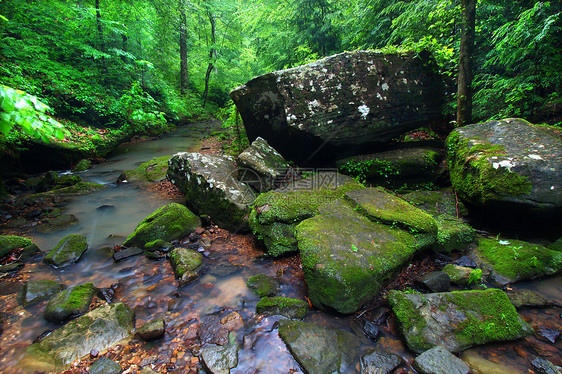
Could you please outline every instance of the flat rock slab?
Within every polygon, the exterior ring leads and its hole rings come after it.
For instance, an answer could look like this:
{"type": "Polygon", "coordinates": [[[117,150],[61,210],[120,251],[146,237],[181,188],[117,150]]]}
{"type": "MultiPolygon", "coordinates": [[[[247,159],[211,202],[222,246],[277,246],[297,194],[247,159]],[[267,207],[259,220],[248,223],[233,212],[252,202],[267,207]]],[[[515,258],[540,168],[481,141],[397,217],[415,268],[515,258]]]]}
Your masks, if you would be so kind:
{"type": "Polygon", "coordinates": [[[297,321],[281,320],[279,326],[279,334],[293,356],[307,374],[345,373],[353,363],[359,344],[359,339],[354,335],[346,331],[331,329],[314,324],[297,321]]]}
{"type": "Polygon", "coordinates": [[[123,303],[116,303],[102,306],[70,322],[56,330],[39,342],[28,347],[25,356],[17,365],[30,370],[45,371],[58,371],[71,362],[87,354],[92,350],[103,351],[128,336],[133,328],[134,312],[123,303]]]}
{"type": "Polygon", "coordinates": [[[428,54],[407,53],[387,54],[371,51],[353,51],[330,56],[309,64],[286,70],[272,72],[255,78],[230,93],[241,114],[248,136],[252,140],[260,135],[286,157],[299,162],[310,161],[311,157],[339,159],[350,151],[360,153],[364,149],[387,142],[396,136],[424,125],[441,116],[442,92],[440,77],[433,71],[428,54]]]}
{"type": "Polygon", "coordinates": [[[389,300],[405,337],[408,346],[411,350],[420,353],[437,346],[442,346],[450,352],[459,352],[472,346],[488,343],[514,340],[529,335],[533,332],[532,328],[520,317],[504,292],[497,289],[489,289],[485,291],[471,291],[425,294],[411,294],[392,290],[389,294],[389,300]]]}
{"type": "Polygon", "coordinates": [[[260,300],[256,306],[256,313],[261,314],[281,315],[291,319],[304,319],[309,311],[309,306],[307,302],[303,300],[284,297],[265,297],[260,300]]]}
{"type": "Polygon", "coordinates": [[[210,374],[229,374],[231,369],[236,367],[238,364],[238,356],[237,356],[239,347],[235,345],[227,345],[223,346],[210,346],[206,347],[201,350],[201,357],[204,365],[210,374]]]}
{"type": "Polygon", "coordinates": [[[61,291],[65,288],[63,285],[51,280],[45,279],[41,280],[33,280],[25,283],[22,287],[19,293],[17,298],[19,303],[23,306],[27,306],[45,299],[61,291]]]}

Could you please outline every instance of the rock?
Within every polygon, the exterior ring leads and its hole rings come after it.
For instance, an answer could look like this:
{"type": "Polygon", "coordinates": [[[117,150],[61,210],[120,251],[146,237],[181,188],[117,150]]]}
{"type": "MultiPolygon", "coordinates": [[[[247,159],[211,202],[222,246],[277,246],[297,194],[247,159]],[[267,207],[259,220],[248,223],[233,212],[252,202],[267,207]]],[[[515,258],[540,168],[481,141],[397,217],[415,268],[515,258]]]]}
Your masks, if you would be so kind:
{"type": "Polygon", "coordinates": [[[173,156],[166,156],[158,157],[143,163],[135,169],[125,171],[119,178],[120,181],[125,181],[129,183],[146,184],[158,182],[165,180],[168,168],[169,159],[173,156]]]}
{"type": "Polygon", "coordinates": [[[321,309],[329,309],[346,314],[353,313],[377,294],[393,274],[401,270],[418,248],[415,237],[403,230],[371,221],[340,201],[321,207],[319,216],[304,220],[296,228],[298,247],[301,254],[302,265],[308,287],[308,296],[313,305],[321,309]]]}
{"type": "Polygon", "coordinates": [[[522,374],[520,368],[507,365],[504,361],[500,364],[490,361],[482,357],[476,352],[472,350],[468,350],[463,352],[461,356],[464,361],[472,368],[475,373],[496,374],[522,374]]]}
{"type": "Polygon", "coordinates": [[[436,217],[437,227],[438,225],[437,241],[432,247],[433,250],[440,253],[445,253],[449,254],[453,251],[465,251],[476,238],[476,232],[471,226],[461,220],[445,214],[441,214],[436,217]]]}
{"type": "Polygon", "coordinates": [[[319,173],[296,182],[284,188],[278,189],[258,196],[251,210],[249,220],[250,226],[256,235],[264,241],[268,255],[278,257],[298,251],[295,233],[295,227],[303,220],[315,216],[322,205],[332,202],[344,196],[345,192],[356,189],[364,188],[363,186],[351,178],[337,173],[319,173]]]}
{"type": "Polygon", "coordinates": [[[441,270],[449,276],[451,282],[457,285],[464,286],[468,285],[470,281],[470,277],[472,273],[475,269],[460,266],[452,264],[448,264],[441,270]]]}
{"type": "Polygon", "coordinates": [[[201,356],[203,364],[208,372],[212,374],[229,374],[231,369],[236,367],[238,364],[238,346],[234,345],[228,345],[224,346],[212,346],[206,347],[201,350],[201,356]]]}
{"type": "Polygon", "coordinates": [[[201,225],[200,219],[184,206],[177,203],[170,203],[158,209],[143,220],[137,227],[133,233],[128,236],[123,245],[128,246],[136,246],[141,248],[145,248],[153,242],[157,240],[170,241],[182,238],[192,232],[201,225]]]}
{"type": "Polygon", "coordinates": [[[29,305],[40,301],[61,291],[65,288],[63,285],[48,279],[43,279],[41,280],[34,280],[24,283],[17,297],[18,301],[21,305],[25,307],[29,305]]]}
{"type": "Polygon", "coordinates": [[[45,309],[44,316],[47,321],[57,323],[62,322],[70,318],[81,315],[87,312],[90,304],[93,298],[99,290],[91,283],[86,283],[61,291],[53,296],[49,301],[45,309]]]}
{"type": "Polygon", "coordinates": [[[144,251],[143,249],[136,247],[128,247],[120,250],[114,253],[112,257],[113,257],[114,261],[118,262],[128,258],[142,254],[144,251]]]}
{"type": "Polygon", "coordinates": [[[27,348],[24,358],[20,361],[19,365],[30,370],[45,371],[56,371],[76,359],[88,354],[93,350],[102,351],[128,336],[133,327],[134,312],[123,303],[115,303],[102,306],[70,322],[54,331],[39,342],[33,344],[27,348]]]}
{"type": "Polygon", "coordinates": [[[243,182],[251,186],[260,193],[266,192],[280,186],[280,177],[285,176],[289,165],[285,159],[261,137],[257,137],[252,143],[249,148],[245,149],[238,157],[238,165],[242,168],[239,172],[239,179],[243,182]]]}
{"type": "Polygon", "coordinates": [[[69,197],[84,195],[92,193],[107,188],[107,186],[105,185],[89,182],[80,181],[74,185],[32,195],[22,197],[17,199],[16,204],[34,205],[36,203],[54,202],[62,200],[69,197]]]}
{"type": "Polygon", "coordinates": [[[143,367],[141,371],[140,370],[140,374],[158,374],[158,373],[148,367],[143,367]]]}
{"type": "Polygon", "coordinates": [[[197,333],[202,345],[207,344],[214,344],[222,346],[226,345],[229,341],[228,337],[230,332],[226,325],[222,324],[219,317],[215,315],[211,315],[204,318],[199,326],[197,333]]]}
{"type": "Polygon", "coordinates": [[[556,328],[550,328],[543,326],[542,326],[537,329],[536,334],[548,341],[552,344],[555,344],[558,339],[561,335],[562,334],[560,330],[556,328]]]}
{"type": "Polygon", "coordinates": [[[531,364],[539,373],[544,374],[562,374],[562,368],[558,366],[555,365],[549,361],[540,357],[536,357],[531,363],[531,364]]]}
{"type": "Polygon", "coordinates": [[[425,274],[416,280],[416,282],[426,289],[432,292],[446,292],[450,287],[450,283],[451,281],[449,276],[447,273],[440,271],[433,271],[425,274]]]}
{"type": "Polygon", "coordinates": [[[554,242],[546,246],[549,248],[549,249],[557,251],[562,252],[562,237],[560,238],[554,242]]]}
{"type": "Polygon", "coordinates": [[[220,323],[229,331],[234,331],[244,327],[244,322],[241,315],[236,312],[232,312],[220,319],[220,323]]]}
{"type": "Polygon", "coordinates": [[[424,374],[470,374],[471,372],[469,366],[460,359],[441,346],[437,346],[423,353],[415,358],[414,363],[414,367],[420,372],[424,374]]]}
{"type": "Polygon", "coordinates": [[[562,268],[562,252],[553,251],[540,245],[512,239],[504,240],[500,240],[480,237],[478,240],[478,247],[470,253],[481,269],[491,271],[491,281],[501,285],[558,273],[562,268]]]}
{"type": "Polygon", "coordinates": [[[548,306],[552,304],[547,298],[538,292],[528,289],[514,289],[506,291],[508,297],[514,306],[518,309],[524,307],[544,307],[548,306]]]}
{"type": "Polygon", "coordinates": [[[377,351],[375,351],[362,357],[361,362],[362,369],[361,370],[361,374],[390,374],[393,370],[399,366],[402,360],[399,356],[393,354],[377,351]]]}
{"type": "Polygon", "coordinates": [[[154,340],[164,336],[166,324],[163,318],[159,318],[153,320],[146,323],[140,327],[135,331],[135,336],[143,340],[148,341],[154,340]]]}
{"type": "Polygon", "coordinates": [[[86,159],[83,159],[79,161],[72,169],[73,172],[80,172],[88,170],[92,165],[92,163],[90,160],[86,159]]]}
{"type": "Polygon", "coordinates": [[[66,267],[78,261],[81,256],[88,248],[87,238],[85,236],[77,235],[68,235],[59,242],[56,247],[51,250],[45,257],[43,261],[57,268],[61,268],[66,267]]]}
{"type": "Polygon", "coordinates": [[[78,219],[72,214],[63,214],[57,217],[43,222],[43,224],[37,227],[37,231],[41,233],[50,233],[62,230],[68,227],[75,225],[79,223],[78,219]]]}
{"type": "Polygon", "coordinates": [[[476,268],[477,266],[476,262],[468,256],[464,255],[465,256],[461,256],[458,260],[453,261],[453,264],[464,267],[467,267],[476,268]]]}
{"type": "Polygon", "coordinates": [[[416,191],[401,195],[402,198],[411,204],[427,212],[435,217],[444,214],[454,217],[462,217],[468,215],[468,210],[462,201],[457,198],[454,192],[450,189],[444,189],[437,191],[416,191]]]}
{"type": "Polygon", "coordinates": [[[121,366],[117,363],[113,361],[106,357],[98,358],[90,367],[89,372],[91,374],[121,374],[123,370],[121,366]]]}
{"type": "Polygon", "coordinates": [[[170,261],[176,277],[180,279],[180,286],[187,284],[199,277],[198,271],[201,266],[203,258],[203,255],[196,251],[185,248],[179,247],[174,249],[170,253],[170,261]]]}
{"type": "Polygon", "coordinates": [[[397,136],[441,117],[442,93],[441,80],[431,67],[429,56],[425,53],[419,54],[412,52],[387,54],[371,51],[355,51],[341,53],[306,65],[286,70],[273,72],[255,78],[231,92],[231,96],[241,114],[249,139],[261,136],[283,155],[297,162],[314,160],[339,159],[351,154],[360,154],[364,150],[375,148],[397,136]]]}
{"type": "Polygon", "coordinates": [[[269,277],[263,274],[258,274],[248,279],[246,283],[247,287],[254,291],[259,297],[270,296],[274,296],[278,294],[281,290],[280,286],[278,281],[271,277],[269,277]]]}
{"type": "Polygon", "coordinates": [[[493,121],[461,127],[454,130],[447,139],[446,144],[448,162],[453,186],[461,198],[474,205],[488,207],[487,212],[506,217],[514,213],[510,210],[521,212],[533,212],[545,215],[554,211],[559,213],[562,207],[562,139],[559,130],[549,127],[533,125],[521,119],[507,119],[499,121],[493,121]]]}
{"type": "Polygon", "coordinates": [[[0,259],[8,255],[14,251],[18,250],[16,255],[20,258],[17,258],[22,261],[27,259],[31,257],[40,251],[36,244],[35,244],[29,239],[24,237],[12,235],[0,235],[0,259]]]}
{"type": "Polygon", "coordinates": [[[513,340],[532,334],[532,328],[520,317],[504,292],[497,289],[489,289],[484,291],[468,291],[445,293],[421,294],[412,294],[396,291],[389,292],[389,300],[400,325],[401,330],[405,337],[408,347],[412,350],[419,353],[439,345],[451,352],[458,352],[474,345],[513,340]]]}
{"type": "Polygon", "coordinates": [[[256,306],[256,313],[261,314],[266,314],[281,315],[291,319],[304,319],[309,311],[309,304],[305,301],[291,298],[281,297],[263,297],[256,306]]]}
{"type": "Polygon", "coordinates": [[[15,272],[23,268],[24,266],[24,264],[19,262],[15,262],[7,265],[0,265],[0,274],[5,275],[8,273],[15,272]]]}
{"type": "Polygon", "coordinates": [[[279,323],[279,335],[288,347],[292,355],[301,366],[305,372],[311,374],[342,373],[347,372],[353,363],[357,349],[359,348],[359,341],[357,337],[346,331],[331,329],[316,324],[287,320],[281,320],[279,323]]]}
{"type": "Polygon", "coordinates": [[[232,158],[225,156],[218,156],[202,155],[198,153],[184,153],[175,154],[170,160],[167,177],[186,197],[187,203],[200,215],[209,215],[216,224],[229,230],[236,230],[247,226],[246,218],[249,208],[255,198],[254,193],[250,187],[238,180],[238,167],[232,158]]]}

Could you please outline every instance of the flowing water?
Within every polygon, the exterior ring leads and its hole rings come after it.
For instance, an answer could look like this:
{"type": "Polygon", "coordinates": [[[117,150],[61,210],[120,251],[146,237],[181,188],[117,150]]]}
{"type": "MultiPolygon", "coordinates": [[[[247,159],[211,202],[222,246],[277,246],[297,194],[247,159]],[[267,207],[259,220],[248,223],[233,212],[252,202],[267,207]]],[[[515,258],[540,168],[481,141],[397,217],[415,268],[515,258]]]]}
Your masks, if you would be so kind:
{"type": "MultiPolygon", "coordinates": [[[[255,316],[255,306],[259,300],[245,285],[247,278],[260,273],[281,278],[283,296],[305,299],[306,289],[298,261],[290,259],[272,261],[262,258],[251,235],[232,234],[217,228],[212,229],[213,244],[205,253],[204,274],[192,284],[179,288],[168,261],[154,261],[140,255],[115,263],[112,258],[112,247],[121,243],[143,218],[158,208],[174,200],[163,198],[160,194],[132,185],[114,183],[121,173],[155,157],[197,149],[198,141],[189,127],[184,127],[162,139],[120,146],[106,162],[80,174],[86,180],[107,185],[105,190],[74,198],[63,206],[64,213],[74,214],[79,220],[79,225],[52,234],[27,234],[45,251],[54,247],[59,240],[70,233],[88,236],[89,249],[79,262],[61,270],[53,269],[41,262],[26,264],[16,279],[0,280],[0,301],[4,318],[4,331],[0,338],[0,373],[18,372],[17,363],[27,347],[40,335],[59,326],[45,321],[41,316],[45,302],[26,308],[17,305],[16,296],[20,282],[38,279],[50,279],[68,286],[91,282],[98,288],[111,288],[115,293],[115,300],[124,302],[136,311],[136,326],[154,318],[163,317],[168,322],[164,338],[151,343],[131,341],[108,353],[130,371],[145,365],[152,365],[158,372],[179,373],[197,373],[201,367],[197,357],[201,344],[197,337],[197,330],[205,316],[237,311],[245,322],[244,328],[228,338],[240,342],[239,365],[230,372],[234,374],[269,373],[302,373],[277,333],[278,316],[255,316]]],[[[553,362],[560,364],[561,342],[550,344],[533,337],[532,340],[473,348],[471,353],[501,364],[510,373],[531,373],[529,360],[541,353],[553,362]]],[[[363,342],[358,356],[376,347],[398,354],[406,361],[402,366],[412,372],[411,363],[414,357],[404,346],[391,318],[381,327],[381,338],[375,343],[367,338],[356,328],[357,320],[352,316],[336,316],[314,310],[304,320],[357,333],[363,342]]],[[[523,310],[523,315],[537,329],[544,326],[560,330],[560,308],[523,310]]],[[[517,287],[533,288],[558,301],[562,300],[562,276],[525,284],[517,287]]],[[[344,371],[350,373],[360,373],[360,365],[358,361],[344,371]]]]}

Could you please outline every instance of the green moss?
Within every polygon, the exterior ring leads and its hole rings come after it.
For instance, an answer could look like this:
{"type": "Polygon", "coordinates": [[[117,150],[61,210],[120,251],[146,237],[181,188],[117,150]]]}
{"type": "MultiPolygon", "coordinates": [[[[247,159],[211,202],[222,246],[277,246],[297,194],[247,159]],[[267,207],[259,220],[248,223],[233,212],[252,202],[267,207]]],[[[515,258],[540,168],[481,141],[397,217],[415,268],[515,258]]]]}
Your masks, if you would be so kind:
{"type": "Polygon", "coordinates": [[[181,279],[183,275],[187,272],[194,272],[201,266],[203,258],[202,254],[198,252],[185,248],[176,248],[170,252],[170,261],[176,277],[181,279]]]}
{"type": "Polygon", "coordinates": [[[256,313],[260,314],[269,313],[282,315],[291,318],[301,319],[305,318],[309,310],[308,304],[306,301],[284,297],[265,297],[260,300],[256,306],[256,313]]]}
{"type": "Polygon", "coordinates": [[[29,239],[24,237],[12,235],[0,235],[0,258],[1,258],[9,254],[16,249],[23,248],[25,252],[35,253],[39,251],[39,248],[29,239]]]}
{"type": "Polygon", "coordinates": [[[246,283],[247,287],[253,290],[259,297],[270,296],[275,295],[280,292],[280,286],[278,282],[274,279],[263,274],[259,274],[249,278],[246,283]]]}
{"type": "Polygon", "coordinates": [[[49,321],[56,322],[60,322],[73,316],[85,313],[88,309],[91,302],[98,290],[92,283],[88,283],[76,286],[60,292],[57,294],[50,300],[45,309],[45,318],[49,321]]]}
{"type": "Polygon", "coordinates": [[[135,169],[126,171],[125,173],[128,182],[135,183],[146,183],[157,182],[166,178],[166,174],[168,169],[168,163],[172,156],[167,156],[158,157],[143,163],[135,169]]]}
{"type": "Polygon", "coordinates": [[[87,237],[80,235],[68,235],[59,242],[56,247],[51,250],[44,258],[44,262],[52,265],[56,267],[65,267],[77,261],[80,257],[88,248],[87,237]]]}
{"type": "Polygon", "coordinates": [[[405,297],[405,293],[393,290],[388,293],[389,303],[399,322],[402,326],[402,330],[412,332],[405,336],[408,346],[415,351],[424,351],[434,346],[426,341],[421,333],[426,328],[427,323],[421,314],[417,312],[419,308],[411,301],[405,297]]]}
{"type": "Polygon", "coordinates": [[[471,226],[453,217],[444,214],[437,216],[436,220],[438,227],[437,241],[432,248],[437,252],[450,253],[454,250],[462,251],[471,243],[476,239],[476,232],[471,226]]]}
{"type": "Polygon", "coordinates": [[[462,139],[459,131],[453,131],[446,140],[447,158],[450,171],[450,176],[453,187],[468,201],[484,204],[490,201],[496,201],[509,196],[517,197],[528,194],[531,190],[532,185],[528,178],[500,167],[496,169],[489,160],[490,157],[498,157],[507,155],[503,146],[493,144],[477,139],[462,139]]]}
{"type": "Polygon", "coordinates": [[[92,163],[90,160],[86,159],[82,159],[76,164],[72,170],[74,172],[80,172],[88,170],[92,165],[92,163]]]}

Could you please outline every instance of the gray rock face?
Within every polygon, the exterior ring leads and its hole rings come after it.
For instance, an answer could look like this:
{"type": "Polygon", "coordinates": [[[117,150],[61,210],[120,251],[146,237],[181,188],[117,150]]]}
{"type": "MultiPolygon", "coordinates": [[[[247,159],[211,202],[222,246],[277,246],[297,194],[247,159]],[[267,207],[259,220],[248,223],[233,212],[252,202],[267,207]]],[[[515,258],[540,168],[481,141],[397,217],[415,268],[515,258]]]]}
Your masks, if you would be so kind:
{"type": "Polygon", "coordinates": [[[356,352],[359,346],[359,341],[356,336],[348,332],[326,328],[315,324],[296,321],[281,320],[279,327],[279,335],[288,347],[291,353],[296,360],[303,368],[306,373],[312,374],[343,373],[347,371],[353,363],[356,352]]]}
{"type": "Polygon", "coordinates": [[[392,354],[384,352],[375,351],[371,353],[362,357],[361,364],[362,362],[362,367],[361,374],[389,374],[400,364],[402,360],[399,356],[392,354]]]}
{"type": "Polygon", "coordinates": [[[148,322],[143,325],[136,330],[135,335],[141,339],[148,341],[156,339],[162,337],[164,334],[166,325],[164,319],[160,318],[148,322]]]}
{"type": "Polygon", "coordinates": [[[260,135],[285,156],[296,161],[306,161],[318,151],[317,156],[340,159],[345,150],[361,153],[362,148],[386,142],[398,135],[421,126],[441,116],[442,93],[440,77],[432,71],[428,55],[415,53],[387,54],[370,51],[343,52],[300,67],[270,73],[257,77],[230,93],[240,112],[248,135],[251,141],[260,135]]]}
{"type": "Polygon", "coordinates": [[[279,182],[279,178],[285,174],[289,166],[286,160],[274,148],[269,145],[267,141],[259,136],[251,145],[238,156],[238,163],[241,168],[239,174],[239,179],[251,186],[261,193],[274,189],[279,182]]]}
{"type": "Polygon", "coordinates": [[[440,271],[433,271],[425,274],[416,280],[417,283],[421,285],[426,289],[432,292],[445,292],[449,290],[451,281],[449,275],[444,272],[440,271]]]}
{"type": "Polygon", "coordinates": [[[26,282],[22,287],[18,295],[18,301],[22,306],[26,306],[42,300],[50,296],[55,294],[64,289],[63,285],[48,279],[41,280],[37,280],[26,282]]]}
{"type": "Polygon", "coordinates": [[[471,373],[469,366],[460,359],[452,354],[443,347],[438,346],[426,351],[414,359],[414,367],[420,372],[424,374],[467,374],[471,373]]]}
{"type": "Polygon", "coordinates": [[[41,371],[57,371],[63,366],[87,354],[93,349],[103,351],[129,335],[133,327],[134,312],[123,303],[116,303],[102,306],[68,323],[64,326],[56,330],[39,342],[31,345],[27,350],[19,365],[27,369],[41,371]]]}
{"type": "Polygon", "coordinates": [[[44,258],[44,262],[49,264],[57,268],[62,268],[70,265],[76,262],[88,248],[87,238],[85,236],[77,235],[68,235],[59,242],[56,247],[51,250],[44,258]]]}
{"type": "Polygon", "coordinates": [[[236,345],[228,345],[224,346],[210,346],[201,350],[201,355],[203,362],[209,373],[214,374],[229,374],[231,369],[238,365],[238,356],[237,358],[238,348],[236,345]]]}
{"type": "Polygon", "coordinates": [[[175,154],[170,160],[167,177],[186,197],[188,205],[194,209],[198,215],[209,215],[215,223],[230,230],[234,230],[246,227],[248,209],[255,199],[255,195],[251,188],[238,180],[238,167],[232,158],[225,156],[216,156],[202,155],[198,153],[184,153],[175,154]]]}
{"type": "Polygon", "coordinates": [[[53,296],[46,306],[44,316],[47,321],[58,323],[79,315],[83,314],[87,311],[92,300],[98,290],[92,283],[88,283],[76,286],[60,292],[53,296]]]}
{"type": "Polygon", "coordinates": [[[106,357],[103,357],[96,360],[91,366],[89,372],[91,374],[120,374],[123,370],[119,364],[113,361],[106,357]]]}
{"type": "Polygon", "coordinates": [[[309,311],[309,306],[306,301],[297,299],[282,297],[265,297],[260,300],[256,306],[256,313],[261,314],[266,314],[281,315],[291,319],[304,319],[309,311]]]}

